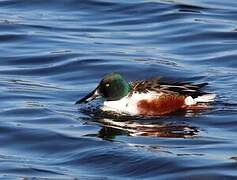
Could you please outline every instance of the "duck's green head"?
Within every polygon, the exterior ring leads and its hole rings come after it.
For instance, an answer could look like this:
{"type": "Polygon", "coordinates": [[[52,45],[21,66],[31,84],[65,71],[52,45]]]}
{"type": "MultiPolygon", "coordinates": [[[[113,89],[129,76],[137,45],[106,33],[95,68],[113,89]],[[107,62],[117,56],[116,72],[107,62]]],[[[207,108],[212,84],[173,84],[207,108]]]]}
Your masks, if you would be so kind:
{"type": "Polygon", "coordinates": [[[131,87],[129,83],[118,73],[113,73],[106,75],[100,82],[100,83],[97,87],[97,88],[81,99],[76,102],[76,104],[86,103],[90,101],[99,96],[102,96],[107,101],[114,101],[119,100],[126,96],[129,92],[131,89],[131,87]]]}

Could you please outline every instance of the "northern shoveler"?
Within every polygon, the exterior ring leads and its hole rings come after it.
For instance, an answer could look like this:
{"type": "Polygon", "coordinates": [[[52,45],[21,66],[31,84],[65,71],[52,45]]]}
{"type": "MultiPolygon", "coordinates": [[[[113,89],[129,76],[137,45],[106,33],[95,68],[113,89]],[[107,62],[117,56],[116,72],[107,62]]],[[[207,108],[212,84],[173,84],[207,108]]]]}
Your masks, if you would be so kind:
{"type": "Polygon", "coordinates": [[[201,90],[207,83],[198,84],[186,83],[167,83],[161,82],[159,76],[148,80],[140,80],[130,83],[129,83],[123,78],[121,74],[117,73],[112,73],[107,75],[102,79],[97,87],[91,92],[87,95],[76,102],[76,104],[86,103],[90,101],[99,96],[101,96],[105,99],[104,104],[102,108],[103,111],[113,111],[119,113],[124,113],[132,115],[146,115],[150,116],[163,115],[171,113],[179,110],[196,109],[203,109],[208,107],[207,104],[214,101],[216,94],[207,93],[201,90]]]}

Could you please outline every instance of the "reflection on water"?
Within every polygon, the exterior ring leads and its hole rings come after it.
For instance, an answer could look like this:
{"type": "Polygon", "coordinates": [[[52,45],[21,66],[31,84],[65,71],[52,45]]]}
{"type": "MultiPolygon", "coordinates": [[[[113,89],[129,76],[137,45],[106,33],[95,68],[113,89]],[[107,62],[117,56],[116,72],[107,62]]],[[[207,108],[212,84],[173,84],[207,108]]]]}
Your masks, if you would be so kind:
{"type": "Polygon", "coordinates": [[[126,122],[116,122],[109,120],[103,119],[105,120],[101,121],[107,125],[102,125],[101,124],[102,128],[98,133],[98,137],[100,137],[104,139],[112,139],[119,135],[141,136],[153,136],[157,137],[176,138],[187,138],[192,137],[198,134],[198,129],[193,127],[189,127],[184,125],[163,124],[157,125],[148,125],[136,123],[126,122]]]}
{"type": "MultiPolygon", "coordinates": [[[[165,117],[169,117],[171,116],[151,117],[142,117],[138,116],[136,117],[127,115],[123,115],[112,112],[104,112],[100,110],[98,106],[93,108],[93,107],[82,109],[80,111],[87,114],[91,117],[85,121],[89,123],[93,123],[97,124],[102,127],[99,131],[97,136],[104,139],[109,140],[113,140],[116,136],[120,135],[139,136],[152,136],[156,137],[177,138],[188,138],[193,137],[197,135],[199,131],[197,127],[190,126],[186,123],[180,124],[177,122],[162,122],[161,119],[165,117]]],[[[198,114],[197,112],[189,111],[181,111],[183,112],[178,112],[172,115],[174,118],[179,117],[188,117],[197,116],[198,114]]]]}

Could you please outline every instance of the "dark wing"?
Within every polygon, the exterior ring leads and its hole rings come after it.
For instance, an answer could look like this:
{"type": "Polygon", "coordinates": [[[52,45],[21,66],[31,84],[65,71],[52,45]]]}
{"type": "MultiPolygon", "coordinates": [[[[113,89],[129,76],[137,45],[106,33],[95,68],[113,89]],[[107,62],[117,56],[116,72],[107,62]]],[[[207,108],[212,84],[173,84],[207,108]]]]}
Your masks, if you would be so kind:
{"type": "Polygon", "coordinates": [[[151,91],[162,92],[158,89],[160,89],[160,83],[159,85],[160,79],[160,77],[156,77],[148,80],[140,80],[132,82],[131,86],[132,88],[131,94],[133,92],[145,93],[149,91],[151,91]]]}
{"type": "Polygon", "coordinates": [[[146,92],[150,91],[154,91],[158,93],[163,92],[163,93],[172,94],[178,95],[191,96],[194,98],[208,93],[202,91],[201,88],[202,88],[208,84],[208,83],[197,84],[187,83],[175,82],[171,83],[163,82],[160,81],[160,77],[157,77],[147,80],[136,81],[131,84],[132,88],[132,92],[146,93],[146,92]]]}
{"type": "Polygon", "coordinates": [[[174,82],[176,83],[170,83],[160,82],[160,88],[162,92],[168,92],[166,93],[173,92],[179,94],[179,95],[190,96],[194,98],[207,94],[209,94],[201,90],[202,88],[208,84],[208,83],[195,84],[189,83],[180,83],[174,82]]]}

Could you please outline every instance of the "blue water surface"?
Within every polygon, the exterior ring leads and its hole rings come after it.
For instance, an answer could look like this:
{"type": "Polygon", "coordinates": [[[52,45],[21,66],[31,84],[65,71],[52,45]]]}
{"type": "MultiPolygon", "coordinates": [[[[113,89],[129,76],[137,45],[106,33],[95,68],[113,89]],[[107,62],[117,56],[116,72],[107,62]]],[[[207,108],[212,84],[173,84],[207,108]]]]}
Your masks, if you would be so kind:
{"type": "Polygon", "coordinates": [[[46,1],[38,0],[27,1],[21,0],[0,0],[0,117],[0,179],[45,179],[170,179],[237,179],[237,173],[237,75],[237,0],[220,1],[216,0],[139,0],[135,1],[123,0],[50,0],[46,1]],[[74,105],[75,101],[93,89],[104,75],[111,72],[121,72],[130,81],[161,75],[165,80],[176,81],[187,81],[197,83],[208,82],[207,91],[219,94],[217,99],[210,110],[198,112],[181,112],[174,115],[154,118],[115,116],[103,114],[98,110],[97,103],[82,108],[74,105]]]}

